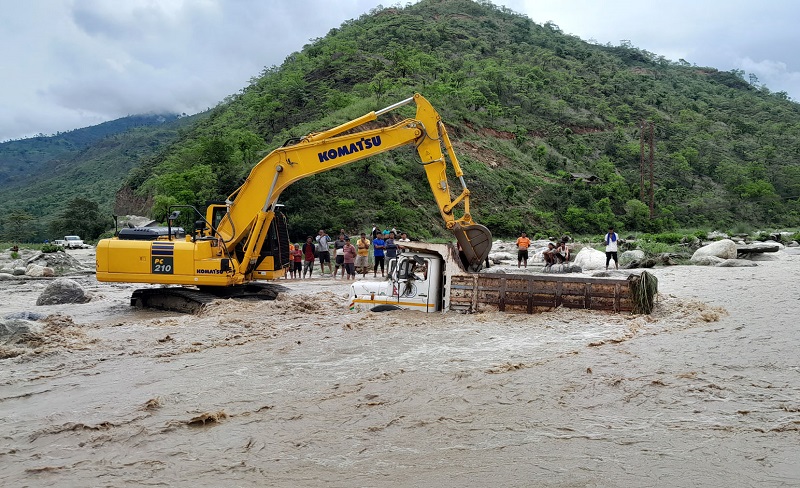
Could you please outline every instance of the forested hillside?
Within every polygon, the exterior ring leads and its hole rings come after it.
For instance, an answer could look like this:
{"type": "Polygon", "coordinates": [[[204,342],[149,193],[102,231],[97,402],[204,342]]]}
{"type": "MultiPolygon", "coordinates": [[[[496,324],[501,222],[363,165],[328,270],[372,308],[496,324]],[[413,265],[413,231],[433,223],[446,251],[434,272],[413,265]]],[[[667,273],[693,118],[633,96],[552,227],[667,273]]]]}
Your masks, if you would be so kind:
{"type": "MultiPolygon", "coordinates": [[[[148,211],[162,218],[169,204],[192,204],[200,208],[231,193],[260,158],[289,139],[332,127],[420,92],[435,105],[448,127],[472,194],[472,215],[498,236],[512,236],[522,229],[535,234],[596,233],[613,223],[627,231],[660,231],[680,227],[712,227],[729,230],[738,225],[800,226],[800,106],[782,93],[746,81],[744,72],[725,72],[671,60],[629,45],[594,45],[564,33],[554,24],[540,25],[501,6],[465,0],[427,0],[401,8],[378,8],[340,26],[287,57],[282,66],[268,67],[237,94],[230,96],[159,156],[140,161],[117,196],[117,213],[148,211]],[[648,188],[640,188],[642,149],[649,167],[649,128],[642,137],[640,126],[645,122],[654,128],[654,216],[650,218],[648,188]],[[575,174],[590,175],[594,184],[575,174]]],[[[442,234],[444,229],[414,149],[408,147],[296,182],[282,196],[293,237],[320,229],[365,229],[373,223],[401,228],[421,237],[442,234]]],[[[400,109],[402,116],[413,116],[413,107],[400,109]]]]}

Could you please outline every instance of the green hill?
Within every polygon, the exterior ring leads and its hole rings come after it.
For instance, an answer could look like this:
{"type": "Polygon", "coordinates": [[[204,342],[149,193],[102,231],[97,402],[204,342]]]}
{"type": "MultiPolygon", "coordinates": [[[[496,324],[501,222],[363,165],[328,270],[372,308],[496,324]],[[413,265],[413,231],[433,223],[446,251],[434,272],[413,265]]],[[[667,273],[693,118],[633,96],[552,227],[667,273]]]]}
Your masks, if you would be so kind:
{"type": "MultiPolygon", "coordinates": [[[[131,189],[154,194],[157,215],[171,202],[202,204],[206,198],[223,198],[247,172],[254,158],[290,138],[332,126],[420,92],[430,99],[448,124],[473,195],[473,214],[497,235],[513,235],[523,228],[536,232],[599,232],[612,222],[625,229],[658,231],[678,226],[730,227],[742,221],[758,225],[797,225],[800,221],[800,163],[800,106],[783,94],[747,84],[744,75],[676,62],[634,47],[593,45],[561,32],[555,24],[540,25],[507,9],[464,0],[426,1],[403,8],[382,8],[348,22],[289,56],[281,66],[267,69],[240,92],[212,111],[210,117],[154,164],[153,177],[131,179],[131,189]],[[655,218],[650,219],[646,204],[640,201],[641,121],[654,124],[655,218]],[[572,183],[571,173],[595,174],[601,184],[572,183]],[[203,159],[206,172],[200,175],[197,158],[203,159]]],[[[413,151],[396,151],[300,181],[282,195],[294,232],[300,236],[316,228],[364,228],[373,222],[425,235],[440,233],[442,225],[413,151]]]]}
{"type": "MultiPolygon", "coordinates": [[[[737,225],[799,226],[800,222],[800,106],[781,93],[747,83],[743,72],[728,72],[676,62],[629,45],[594,45],[564,33],[552,23],[540,25],[506,8],[467,0],[425,0],[405,7],[379,8],[346,23],[288,56],[281,66],[270,67],[191,126],[165,150],[147,158],[138,158],[116,200],[117,213],[129,213],[152,203],[152,216],[163,217],[169,204],[180,203],[203,207],[207,201],[222,199],[235,189],[259,159],[289,139],[334,126],[420,92],[435,105],[448,127],[472,194],[473,216],[499,236],[513,236],[522,228],[533,234],[598,233],[611,223],[626,231],[664,231],[678,226],[729,229],[737,225]],[[654,125],[654,216],[649,217],[647,180],[640,189],[642,149],[647,160],[649,133],[640,134],[643,121],[654,125]],[[592,175],[592,184],[575,175],[592,175]]],[[[282,194],[294,238],[320,229],[364,229],[374,224],[405,229],[418,236],[442,235],[443,225],[413,148],[394,151],[299,181],[282,194]]],[[[410,116],[413,109],[402,108],[399,113],[410,116]]]]}

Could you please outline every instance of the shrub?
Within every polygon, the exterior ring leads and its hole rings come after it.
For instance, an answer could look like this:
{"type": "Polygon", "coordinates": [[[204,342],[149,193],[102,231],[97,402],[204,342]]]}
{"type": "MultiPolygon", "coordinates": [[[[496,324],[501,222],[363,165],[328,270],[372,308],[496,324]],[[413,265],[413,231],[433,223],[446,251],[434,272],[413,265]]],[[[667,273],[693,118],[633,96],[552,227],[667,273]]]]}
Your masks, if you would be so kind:
{"type": "Polygon", "coordinates": [[[671,244],[672,245],[681,243],[685,236],[681,233],[669,232],[671,233],[647,234],[642,237],[644,240],[651,241],[657,243],[671,244]]]}
{"type": "Polygon", "coordinates": [[[47,243],[49,244],[43,244],[40,249],[42,253],[51,253],[55,252],[64,251],[63,247],[55,244],[51,244],[47,243]]]}
{"type": "Polygon", "coordinates": [[[679,246],[662,242],[650,241],[638,241],[638,247],[648,256],[654,256],[666,253],[674,253],[680,250],[679,246]]]}

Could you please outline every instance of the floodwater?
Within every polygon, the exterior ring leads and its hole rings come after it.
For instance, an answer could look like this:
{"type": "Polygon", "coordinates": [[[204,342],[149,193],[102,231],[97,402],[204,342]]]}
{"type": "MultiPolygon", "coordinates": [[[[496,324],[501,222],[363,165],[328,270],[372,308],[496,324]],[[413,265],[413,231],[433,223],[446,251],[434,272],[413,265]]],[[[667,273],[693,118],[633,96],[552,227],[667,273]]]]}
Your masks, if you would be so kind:
{"type": "Polygon", "coordinates": [[[25,310],[51,314],[39,340],[23,351],[7,347],[0,363],[0,487],[74,486],[334,486],[490,486],[549,487],[800,486],[800,336],[798,332],[800,255],[783,253],[752,268],[669,267],[653,270],[659,279],[660,303],[652,316],[636,316],[562,309],[533,316],[497,313],[428,315],[413,311],[381,313],[346,311],[347,285],[324,278],[285,283],[293,290],[270,302],[217,301],[199,317],[130,309],[127,299],[135,286],[99,284],[90,276],[79,277],[95,298],[87,304],[38,307],[34,303],[46,281],[0,282],[0,315],[25,310]]]}

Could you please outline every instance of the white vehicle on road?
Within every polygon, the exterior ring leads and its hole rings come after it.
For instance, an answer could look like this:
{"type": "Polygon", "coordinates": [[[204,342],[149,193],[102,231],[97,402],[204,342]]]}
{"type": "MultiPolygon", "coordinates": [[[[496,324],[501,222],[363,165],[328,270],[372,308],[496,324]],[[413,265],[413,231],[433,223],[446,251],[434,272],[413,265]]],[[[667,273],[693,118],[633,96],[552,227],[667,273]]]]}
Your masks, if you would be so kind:
{"type": "Polygon", "coordinates": [[[72,249],[77,249],[85,247],[84,243],[80,237],[75,235],[67,235],[64,239],[65,242],[64,247],[72,249]]]}

